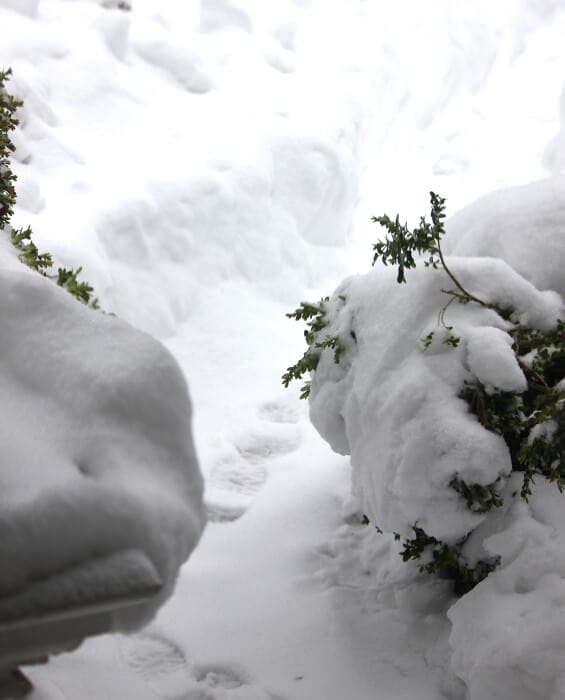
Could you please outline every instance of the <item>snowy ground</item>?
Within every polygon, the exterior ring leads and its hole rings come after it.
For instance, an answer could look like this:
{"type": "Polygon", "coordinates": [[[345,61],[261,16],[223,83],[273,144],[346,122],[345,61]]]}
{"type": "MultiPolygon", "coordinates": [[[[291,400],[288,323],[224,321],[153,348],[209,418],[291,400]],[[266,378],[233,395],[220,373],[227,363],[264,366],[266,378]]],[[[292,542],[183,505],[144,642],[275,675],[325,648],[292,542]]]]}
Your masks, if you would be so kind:
{"type": "Polygon", "coordinates": [[[104,308],[163,341],[180,363],[190,385],[195,417],[195,440],[205,478],[209,523],[198,548],[182,571],[175,593],[149,628],[132,637],[103,637],[29,672],[37,688],[31,699],[176,698],[180,700],[431,700],[466,697],[461,683],[447,672],[449,622],[442,613],[426,616],[399,606],[397,597],[371,588],[373,557],[348,505],[349,461],[332,453],[311,427],[297,388],[283,390],[279,374],[303,352],[301,331],[283,316],[301,300],[328,294],[351,270],[367,268],[375,232],[370,215],[398,211],[413,220],[426,209],[429,189],[446,196],[450,213],[496,187],[521,184],[565,169],[565,10],[558,0],[452,1],[387,3],[293,0],[270,3],[251,0],[134,1],[131,12],[96,0],[0,0],[0,65],[14,68],[12,87],[25,101],[17,150],[18,223],[32,225],[39,248],[51,251],[62,265],[82,265],[104,308]]]}

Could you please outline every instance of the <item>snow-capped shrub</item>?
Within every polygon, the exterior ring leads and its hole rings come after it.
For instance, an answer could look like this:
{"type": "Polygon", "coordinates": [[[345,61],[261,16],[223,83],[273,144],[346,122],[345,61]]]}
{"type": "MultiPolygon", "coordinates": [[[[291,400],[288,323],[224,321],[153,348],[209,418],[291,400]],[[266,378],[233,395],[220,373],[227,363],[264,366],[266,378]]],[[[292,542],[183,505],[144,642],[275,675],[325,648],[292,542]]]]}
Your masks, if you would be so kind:
{"type": "MultiPolygon", "coordinates": [[[[387,237],[374,245],[374,261],[397,268],[396,282],[403,286],[421,259],[426,269],[413,272],[414,295],[392,294],[390,275],[375,270],[364,278],[347,279],[332,296],[315,305],[303,303],[290,317],[308,322],[306,354],[282,376],[284,385],[314,370],[310,417],[335,450],[352,454],[355,487],[371,522],[403,540],[402,559],[421,561],[420,571],[453,581],[455,594],[464,594],[491,573],[501,560],[496,553],[482,551],[472,534],[491,512],[504,506],[510,472],[522,472],[521,496],[527,500],[538,475],[556,484],[560,492],[565,485],[565,328],[563,303],[558,294],[538,291],[499,259],[445,259],[440,242],[444,234],[445,200],[431,192],[431,222],[423,218],[414,230],[387,215],[373,218],[387,230],[387,237]],[[391,323],[395,311],[385,312],[388,304],[397,309],[398,323],[391,323]],[[430,329],[427,318],[437,316],[436,328],[430,329]],[[426,320],[418,336],[413,326],[426,320]],[[380,329],[379,321],[389,325],[380,329]]],[[[310,396],[310,384],[303,386],[302,399],[310,396]]]]}
{"type": "Polygon", "coordinates": [[[5,84],[11,74],[11,69],[0,71],[0,228],[9,235],[12,244],[18,252],[19,259],[28,266],[39,273],[56,281],[57,285],[62,287],[80,301],[94,308],[98,308],[98,300],[92,296],[93,288],[89,283],[78,279],[82,268],[72,269],[58,268],[56,276],[50,273],[53,263],[51,253],[40,253],[32,238],[31,227],[15,229],[10,225],[17,196],[15,185],[17,178],[10,166],[10,158],[16,149],[9,135],[15,130],[19,122],[16,116],[17,109],[23,105],[22,101],[17,99],[6,90],[5,84]]]}

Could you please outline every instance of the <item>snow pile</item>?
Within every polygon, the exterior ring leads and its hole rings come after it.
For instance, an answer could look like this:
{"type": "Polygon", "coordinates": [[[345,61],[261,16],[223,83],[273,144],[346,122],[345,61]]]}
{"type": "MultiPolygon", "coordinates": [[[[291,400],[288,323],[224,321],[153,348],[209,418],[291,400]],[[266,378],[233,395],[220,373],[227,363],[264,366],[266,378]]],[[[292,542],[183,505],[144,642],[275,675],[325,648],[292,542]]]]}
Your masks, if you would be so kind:
{"type": "Polygon", "coordinates": [[[175,360],[154,340],[112,316],[90,310],[48,280],[19,266],[21,270],[3,269],[0,273],[0,371],[2,464],[0,470],[0,595],[3,609],[11,613],[28,610],[26,591],[35,600],[38,586],[42,587],[36,609],[50,609],[49,597],[66,602],[91,600],[133,585],[143,571],[132,550],[142,551],[149,559],[164,587],[159,597],[133,618],[124,611],[115,618],[116,628],[128,628],[143,623],[170,594],[179,569],[197,543],[203,527],[202,484],[191,436],[191,409],[185,382],[175,360]],[[74,574],[75,566],[105,559],[105,577],[74,574]],[[64,572],[68,571],[74,583],[70,587],[64,572]],[[59,584],[50,586],[48,579],[55,576],[59,584]],[[129,581],[113,581],[124,574],[129,581]]]}
{"type": "MultiPolygon", "coordinates": [[[[462,550],[472,561],[501,556],[501,566],[451,609],[453,669],[468,684],[471,700],[515,697],[526,700],[561,697],[564,689],[560,658],[563,650],[562,619],[565,523],[562,514],[563,498],[555,487],[536,477],[533,497],[528,505],[519,498],[520,487],[513,476],[505,485],[505,508],[495,513],[473,513],[449,484],[455,476],[469,484],[505,484],[511,472],[510,456],[502,437],[483,428],[458,396],[466,381],[480,380],[488,390],[523,391],[526,380],[511,349],[510,324],[493,310],[474,304],[450,304],[443,317],[449,329],[438,321],[438,314],[450,299],[441,290],[453,287],[446,273],[424,268],[407,272],[407,285],[397,285],[395,271],[378,266],[366,274],[347,279],[335,290],[328,312],[329,325],[319,335],[337,335],[346,349],[338,365],[331,350],[323,351],[312,382],[311,419],[320,433],[337,452],[351,455],[354,493],[362,513],[386,532],[413,538],[413,525],[444,542],[454,543],[474,531],[462,550]],[[461,339],[452,347],[453,334],[461,339]],[[506,642],[510,624],[512,642],[506,642]]],[[[469,293],[513,311],[512,319],[546,331],[565,315],[560,271],[565,260],[558,232],[565,224],[562,200],[557,208],[548,205],[561,183],[559,179],[492,195],[472,205],[448,226],[450,249],[473,256],[490,250],[501,257],[447,257],[447,265],[469,293]],[[465,220],[481,235],[466,237],[465,220]],[[509,265],[519,258],[524,277],[509,265]],[[523,214],[519,225],[514,206],[523,214]]],[[[414,578],[415,566],[406,567],[404,587],[414,578]]]]}

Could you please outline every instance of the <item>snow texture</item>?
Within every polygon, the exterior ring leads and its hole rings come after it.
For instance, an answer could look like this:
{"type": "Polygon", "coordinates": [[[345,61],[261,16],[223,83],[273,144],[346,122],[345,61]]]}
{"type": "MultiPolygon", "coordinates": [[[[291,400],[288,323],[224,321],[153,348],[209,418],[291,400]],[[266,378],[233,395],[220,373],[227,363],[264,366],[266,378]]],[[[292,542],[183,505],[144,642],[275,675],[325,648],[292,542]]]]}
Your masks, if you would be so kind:
{"type": "Polygon", "coordinates": [[[449,220],[445,242],[446,252],[457,255],[491,256],[502,259],[539,289],[555,290],[565,297],[565,276],[563,272],[563,260],[565,256],[565,238],[563,234],[563,223],[565,219],[565,203],[563,199],[565,176],[558,176],[541,181],[488,194],[466,207],[449,220]]]}
{"type": "Polygon", "coordinates": [[[466,340],[467,360],[470,373],[490,391],[495,390],[521,393],[527,389],[527,380],[517,361],[512,349],[513,341],[510,335],[499,329],[491,327],[469,329],[466,340]]]}
{"type": "Polygon", "coordinates": [[[117,588],[110,580],[121,575],[135,587],[135,566],[121,567],[119,553],[123,551],[125,564],[130,560],[128,550],[143,551],[155,567],[155,577],[165,585],[161,594],[132,620],[127,611],[116,615],[115,628],[134,628],[152,616],[159,604],[170,595],[180,566],[196,545],[203,527],[202,484],[191,436],[191,409],[184,379],[173,357],[153,339],[111,316],[88,309],[50,281],[32,272],[3,270],[0,276],[0,347],[1,435],[2,445],[0,539],[0,593],[4,606],[13,612],[26,609],[26,592],[36,599],[38,582],[45,582],[36,609],[55,608],[51,595],[60,602],[59,587],[67,588],[67,601],[93,599],[117,588]],[[115,554],[113,566],[106,567],[106,577],[72,574],[75,566],[115,554]],[[49,584],[49,578],[57,575],[58,584],[49,584]]]}
{"type": "Polygon", "coordinates": [[[453,606],[449,612],[452,628],[450,643],[453,650],[452,668],[466,682],[472,700],[486,700],[490,698],[515,698],[519,700],[560,700],[565,692],[565,675],[562,662],[565,645],[563,630],[565,623],[565,599],[563,589],[565,577],[565,521],[563,513],[563,496],[554,485],[538,477],[528,504],[513,494],[521,488],[520,476],[509,483],[506,495],[512,505],[491,521],[483,533],[485,549],[502,557],[502,566],[453,606]]]}
{"type": "MultiPolygon", "coordinates": [[[[518,696],[514,680],[528,667],[519,650],[529,648],[549,670],[538,691],[562,696],[552,650],[560,649],[556,631],[546,644],[541,627],[529,635],[502,640],[503,617],[476,588],[477,607],[453,608],[452,651],[445,586],[427,583],[398,557],[399,543],[361,524],[362,503],[350,497],[350,461],[333,453],[312,427],[296,387],[283,392],[279,376],[304,350],[303,334],[284,314],[306,299],[319,299],[351,273],[366,270],[375,231],[371,215],[398,211],[414,222],[425,209],[429,189],[446,197],[450,213],[497,189],[452,218],[445,246],[454,268],[475,291],[510,300],[540,327],[552,321],[563,295],[563,226],[565,9],[561,0],[454,0],[387,2],[352,0],[132,0],[0,0],[0,66],[14,68],[10,89],[25,100],[14,138],[18,196],[15,225],[32,226],[39,249],[53,253],[57,266],[82,267],[104,309],[164,342],[188,378],[195,407],[194,437],[206,482],[205,503],[211,522],[180,576],[174,593],[150,628],[129,637],[106,635],[28,672],[37,686],[30,700],[188,698],[192,700],[320,700],[477,699],[483,691],[505,700],[518,696]],[[493,665],[488,669],[474,621],[487,608],[493,665]]],[[[461,337],[460,348],[449,349],[436,319],[447,280],[413,273],[403,291],[383,269],[369,281],[350,281],[351,299],[334,320],[343,326],[347,351],[339,367],[329,360],[323,370],[332,379],[318,389],[318,406],[333,446],[345,455],[353,441],[338,407],[344,402],[333,382],[347,389],[343,373],[374,346],[373,390],[357,381],[348,409],[383,405],[383,420],[396,430],[378,454],[360,456],[415,467],[417,438],[425,460],[436,454],[424,432],[430,428],[446,452],[435,474],[442,489],[452,470],[446,454],[464,458],[468,475],[486,480],[510,468],[504,446],[469,417],[465,424],[453,387],[472,372],[518,387],[519,374],[510,362],[506,325],[492,313],[450,306],[448,317],[461,337]],[[365,344],[357,348],[345,329],[359,322],[346,311],[366,286],[374,292],[380,327],[366,309],[365,344]],[[472,341],[482,333],[495,337],[499,353],[485,357],[472,341]],[[401,389],[413,411],[403,430],[404,412],[391,400],[401,389]],[[436,330],[432,346],[422,355],[418,338],[436,330]],[[412,400],[415,392],[436,407],[426,412],[412,400]],[[397,359],[408,374],[399,378],[397,359]]],[[[138,430],[131,425],[115,440],[123,447],[133,434],[134,457],[144,452],[132,492],[129,470],[117,486],[106,472],[92,487],[136,510],[143,529],[159,510],[159,528],[150,527],[150,541],[174,548],[178,537],[165,532],[186,505],[182,490],[154,482],[153,467],[163,456],[147,446],[146,424],[138,430]]],[[[65,562],[64,581],[114,565],[127,573],[141,567],[136,548],[148,532],[128,533],[127,549],[99,553],[87,563],[65,562]]],[[[46,457],[64,457],[64,478],[79,485],[91,481],[73,466],[71,450],[89,427],[62,412],[71,427],[46,450],[46,457]]],[[[496,601],[540,610],[550,625],[551,603],[512,590],[496,601]]],[[[36,552],[40,525],[28,518],[16,559],[23,577],[26,532],[36,552]]],[[[414,479],[411,503],[399,520],[426,509],[427,492],[414,479]]],[[[8,242],[0,236],[0,268],[24,274],[8,242]]],[[[50,430],[56,416],[37,406],[34,421],[50,430]]],[[[143,337],[124,332],[132,359],[143,337]]],[[[11,402],[26,405],[30,395],[19,385],[11,402]]],[[[45,458],[46,482],[58,481],[53,462],[45,458]]],[[[361,415],[359,425],[368,437],[376,427],[361,415]]],[[[397,498],[410,473],[410,468],[394,485],[397,498]]],[[[437,503],[457,518],[457,503],[437,503]]],[[[95,424],[110,431],[101,407],[95,424]]],[[[57,375],[42,363],[44,383],[57,375]]],[[[115,319],[105,318],[107,328],[126,328],[115,319]]],[[[92,527],[100,533],[105,522],[92,518],[92,527]]],[[[523,567],[537,549],[527,546],[523,567]]],[[[103,440],[101,456],[112,458],[103,440]]]]}

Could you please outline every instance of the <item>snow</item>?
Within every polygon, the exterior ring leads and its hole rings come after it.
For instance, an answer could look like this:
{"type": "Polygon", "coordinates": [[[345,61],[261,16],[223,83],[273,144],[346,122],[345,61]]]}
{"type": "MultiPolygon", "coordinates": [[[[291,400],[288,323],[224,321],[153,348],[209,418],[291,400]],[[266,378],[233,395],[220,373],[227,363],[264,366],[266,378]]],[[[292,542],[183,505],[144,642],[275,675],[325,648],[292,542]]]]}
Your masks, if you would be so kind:
{"type": "MultiPolygon", "coordinates": [[[[542,478],[537,478],[533,495],[527,504],[515,497],[507,512],[497,519],[485,534],[485,547],[502,555],[502,566],[450,609],[449,616],[452,622],[451,644],[453,648],[453,668],[468,685],[470,696],[478,699],[515,697],[520,700],[548,699],[555,700],[564,696],[565,678],[561,661],[565,642],[563,632],[565,599],[563,595],[563,581],[565,574],[563,551],[563,519],[562,496],[557,489],[542,478]]],[[[519,482],[514,477],[507,490],[519,488],[519,482]]]]}
{"type": "Polygon", "coordinates": [[[489,390],[496,389],[500,391],[521,393],[527,389],[527,380],[516,359],[512,349],[513,341],[509,335],[497,328],[488,327],[484,328],[475,328],[467,334],[467,361],[471,374],[489,390]]]}
{"type": "MultiPolygon", "coordinates": [[[[511,468],[503,443],[464,413],[454,387],[474,375],[496,386],[522,386],[508,343],[508,324],[491,311],[452,304],[445,314],[462,341],[452,349],[436,319],[450,282],[439,272],[414,270],[403,288],[395,284],[392,270],[366,271],[377,232],[369,216],[398,211],[413,222],[426,210],[429,189],[446,197],[451,214],[444,246],[453,270],[474,293],[515,306],[519,319],[547,329],[561,311],[563,295],[563,75],[565,10],[554,0],[453,1],[390,3],[302,0],[263,3],[258,0],[133,0],[131,10],[97,0],[0,0],[0,65],[14,68],[10,87],[26,101],[15,138],[19,196],[15,224],[32,226],[39,249],[52,252],[58,265],[82,266],[104,309],[122,320],[94,313],[21,268],[8,244],[0,240],[2,280],[18,279],[36,302],[6,316],[9,363],[1,370],[13,403],[50,439],[41,441],[42,481],[7,470],[21,495],[36,487],[42,500],[56,481],[50,516],[75,503],[73,514],[106,505],[108,518],[92,518],[92,536],[123,534],[127,565],[135,568],[141,543],[171,588],[175,570],[199,537],[198,480],[188,443],[190,421],[183,384],[169,355],[128,323],[167,345],[188,381],[194,406],[194,438],[205,481],[209,524],[157,619],[138,635],[104,636],[29,672],[37,687],[32,700],[180,697],[196,700],[331,700],[562,697],[558,585],[559,494],[552,492],[551,516],[545,512],[544,480],[537,479],[530,504],[517,501],[504,513],[497,532],[486,531],[483,515],[463,513],[457,496],[444,494],[455,462],[468,478],[487,484],[511,468]],[[478,525],[475,545],[503,555],[503,567],[453,606],[443,584],[423,583],[416,567],[401,562],[395,540],[359,523],[364,509],[382,527],[406,531],[415,516],[446,537],[478,525]],[[352,452],[354,491],[366,483],[365,503],[350,495],[350,459],[333,454],[312,428],[297,389],[282,390],[279,375],[305,350],[301,331],[284,316],[302,300],[318,300],[347,278],[347,302],[331,320],[340,333],[363,328],[338,364],[324,359],[313,395],[312,418],[339,454],[352,452]],[[61,478],[84,483],[69,457],[85,444],[101,472],[88,497],[82,486],[71,502],[62,497],[61,478]],[[16,351],[24,328],[37,365],[38,395],[15,383],[11,362],[30,372],[26,356],[16,351]],[[74,329],[71,344],[49,331],[54,320],[74,329]],[[134,515],[140,532],[114,526],[123,510],[134,515]],[[531,592],[519,593],[513,585],[532,565],[531,592]],[[168,461],[159,445],[168,429],[177,441],[168,461]],[[117,403],[111,382],[115,372],[130,401],[117,403]],[[94,356],[88,374],[73,346],[94,356]],[[95,436],[108,435],[114,451],[106,453],[95,436]],[[434,329],[434,340],[425,353],[419,340],[434,329]],[[48,307],[48,317],[32,313],[36,304],[48,307]],[[93,418],[86,424],[76,406],[93,418]],[[370,461],[380,468],[357,470],[370,461]]],[[[87,527],[72,533],[72,545],[41,550],[64,559],[89,536],[87,527]]],[[[25,508],[27,543],[36,547],[44,533],[25,508]]],[[[27,575],[31,564],[18,549],[14,577],[27,575]]],[[[9,444],[30,455],[34,445],[11,432],[9,444]]],[[[5,547],[17,548],[13,529],[5,547]]]]}
{"type": "Polygon", "coordinates": [[[446,252],[457,255],[491,256],[502,259],[539,289],[555,290],[565,297],[565,283],[562,268],[562,261],[565,254],[565,240],[562,234],[565,211],[562,194],[565,183],[565,177],[557,175],[540,181],[502,190],[485,195],[450,218],[445,243],[446,252]]]}
{"type": "MultiPolygon", "coordinates": [[[[88,309],[50,281],[21,267],[19,271],[3,270],[0,279],[2,332],[0,336],[2,404],[1,437],[3,446],[0,556],[3,562],[0,580],[4,608],[26,609],[26,598],[35,599],[37,582],[88,561],[134,550],[142,550],[154,565],[156,578],[163,583],[163,593],[132,620],[126,612],[116,616],[116,628],[137,626],[150,617],[171,592],[180,567],[198,541],[203,525],[202,482],[190,432],[191,409],[184,379],[174,359],[156,341],[114,317],[88,309]]],[[[64,580],[60,584],[75,590],[87,586],[90,597],[111,588],[110,583],[85,573],[74,587],[64,580]]],[[[58,595],[55,589],[41,605],[52,607],[49,597],[58,595]]],[[[111,572],[121,564],[116,556],[111,572]]]]}

